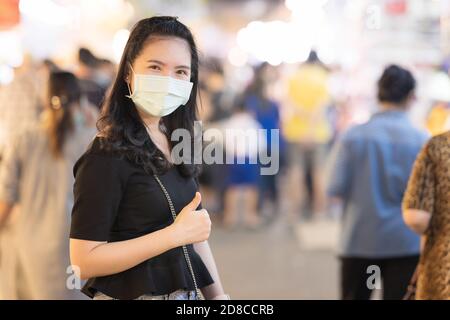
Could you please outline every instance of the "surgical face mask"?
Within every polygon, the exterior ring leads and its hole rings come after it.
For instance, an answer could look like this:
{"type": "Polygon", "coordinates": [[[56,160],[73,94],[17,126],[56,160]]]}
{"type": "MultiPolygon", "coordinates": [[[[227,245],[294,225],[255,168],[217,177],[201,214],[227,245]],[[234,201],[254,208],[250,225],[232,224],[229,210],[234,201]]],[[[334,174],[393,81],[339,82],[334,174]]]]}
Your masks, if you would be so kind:
{"type": "Polygon", "coordinates": [[[134,89],[132,93],[129,86],[130,94],[128,97],[132,99],[136,106],[151,115],[157,117],[162,117],[170,114],[175,111],[178,107],[187,103],[189,99],[193,85],[193,82],[175,79],[171,77],[164,76],[137,74],[136,75],[133,70],[134,76],[134,89]]]}

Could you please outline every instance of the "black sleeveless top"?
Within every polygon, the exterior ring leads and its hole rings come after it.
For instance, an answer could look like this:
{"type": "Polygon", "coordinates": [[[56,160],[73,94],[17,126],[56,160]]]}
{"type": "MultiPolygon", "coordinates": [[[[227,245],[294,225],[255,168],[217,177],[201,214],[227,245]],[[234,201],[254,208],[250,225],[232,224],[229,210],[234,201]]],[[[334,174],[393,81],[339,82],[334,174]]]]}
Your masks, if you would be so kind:
{"type": "MultiPolygon", "coordinates": [[[[174,222],[165,196],[153,176],[146,173],[141,167],[134,164],[125,158],[105,152],[100,147],[100,138],[96,137],[87,150],[74,166],[75,185],[70,237],[76,239],[112,242],[133,239],[164,228],[174,222]]],[[[170,293],[179,289],[194,290],[193,280],[184,257],[182,247],[177,247],[150,259],[130,269],[117,274],[89,279],[81,291],[92,298],[98,291],[117,299],[133,299],[144,294],[161,295],[170,293]]],[[[159,177],[170,195],[177,213],[192,200],[198,188],[195,178],[184,178],[175,166],[159,177]]],[[[191,244],[187,246],[197,283],[199,288],[212,284],[213,280],[201,259],[191,244]]]]}

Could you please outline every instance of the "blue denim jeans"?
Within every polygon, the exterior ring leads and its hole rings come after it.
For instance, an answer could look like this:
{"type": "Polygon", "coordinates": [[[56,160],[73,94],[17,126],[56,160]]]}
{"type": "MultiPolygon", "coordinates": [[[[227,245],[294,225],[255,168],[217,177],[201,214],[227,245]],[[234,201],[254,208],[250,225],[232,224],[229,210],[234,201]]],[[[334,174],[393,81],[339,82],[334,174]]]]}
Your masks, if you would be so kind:
{"type": "MultiPolygon", "coordinates": [[[[169,294],[159,295],[150,295],[146,294],[138,297],[134,300],[196,300],[197,298],[197,294],[194,290],[190,291],[182,290],[178,290],[169,294]]],[[[97,292],[94,297],[93,300],[118,300],[103,293],[99,292],[97,292]]]]}

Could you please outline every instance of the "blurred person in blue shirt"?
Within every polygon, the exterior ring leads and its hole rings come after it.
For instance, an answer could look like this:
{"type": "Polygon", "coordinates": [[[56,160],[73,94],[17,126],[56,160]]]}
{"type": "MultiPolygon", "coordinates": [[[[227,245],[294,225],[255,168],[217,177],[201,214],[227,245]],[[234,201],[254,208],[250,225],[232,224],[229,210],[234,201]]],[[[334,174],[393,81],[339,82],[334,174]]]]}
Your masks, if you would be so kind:
{"type": "MultiPolygon", "coordinates": [[[[285,162],[285,142],[281,134],[276,142],[277,146],[272,146],[272,129],[280,130],[280,106],[275,100],[271,99],[268,92],[270,83],[272,82],[274,75],[272,67],[266,62],[256,68],[254,78],[250,85],[244,93],[244,103],[248,111],[252,113],[261,126],[261,128],[266,130],[266,146],[269,153],[273,156],[278,156],[280,165],[282,168],[285,162]],[[273,154],[278,151],[278,155],[273,154]]],[[[277,182],[278,174],[274,175],[262,175],[260,180],[259,193],[259,209],[261,209],[265,199],[272,201],[273,207],[271,218],[275,218],[275,216],[278,211],[277,207],[279,198],[279,194],[277,186],[277,182]]]]}
{"type": "Polygon", "coordinates": [[[243,198],[244,223],[247,229],[254,230],[260,228],[263,222],[258,213],[258,186],[260,182],[260,165],[258,161],[260,152],[266,150],[265,140],[260,141],[257,131],[261,129],[260,125],[254,117],[246,108],[242,98],[238,97],[235,102],[232,116],[223,124],[226,132],[225,143],[225,149],[227,161],[227,187],[224,196],[224,209],[223,226],[229,230],[235,229],[238,225],[241,200],[243,198]]]}
{"type": "Polygon", "coordinates": [[[337,142],[333,151],[329,168],[327,192],[330,197],[339,199],[343,204],[342,226],[339,252],[341,260],[341,289],[342,299],[369,299],[373,289],[380,288],[377,284],[368,278],[378,270],[382,279],[384,299],[401,299],[406,291],[408,283],[417,265],[420,248],[420,239],[402,221],[401,203],[416,156],[427,139],[427,135],[414,127],[408,118],[407,111],[414,98],[415,80],[412,74],[407,70],[395,65],[391,65],[385,69],[378,83],[378,95],[381,111],[373,115],[367,123],[350,128],[337,142]]]}

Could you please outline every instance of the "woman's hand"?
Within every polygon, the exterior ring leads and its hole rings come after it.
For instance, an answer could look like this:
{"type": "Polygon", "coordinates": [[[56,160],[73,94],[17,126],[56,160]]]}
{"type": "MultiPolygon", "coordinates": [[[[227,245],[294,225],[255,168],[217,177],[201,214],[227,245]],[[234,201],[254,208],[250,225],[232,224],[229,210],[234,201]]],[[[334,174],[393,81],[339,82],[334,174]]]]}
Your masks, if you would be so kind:
{"type": "Polygon", "coordinates": [[[428,229],[431,217],[431,213],[422,210],[412,209],[405,209],[407,210],[403,210],[403,218],[405,223],[408,227],[414,231],[419,234],[424,234],[426,231],[428,229]]]}
{"type": "Polygon", "coordinates": [[[200,210],[196,210],[201,201],[201,196],[199,192],[196,192],[195,196],[191,202],[184,207],[178,215],[174,223],[169,228],[173,229],[174,241],[180,246],[204,241],[208,239],[211,231],[211,221],[208,212],[204,209],[200,210]]]}

